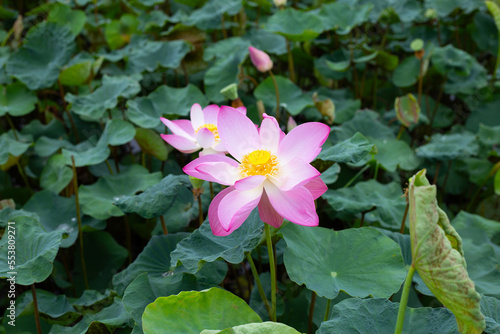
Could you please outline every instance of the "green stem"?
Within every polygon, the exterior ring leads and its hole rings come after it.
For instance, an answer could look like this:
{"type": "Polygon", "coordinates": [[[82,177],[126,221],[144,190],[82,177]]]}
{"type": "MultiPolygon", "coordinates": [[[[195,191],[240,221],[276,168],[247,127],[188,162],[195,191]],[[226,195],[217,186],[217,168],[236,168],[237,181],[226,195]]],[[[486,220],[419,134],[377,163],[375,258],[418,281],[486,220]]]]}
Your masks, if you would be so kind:
{"type": "Polygon", "coordinates": [[[19,162],[19,159],[15,158],[16,160],[16,164],[19,172],[29,191],[31,195],[33,195],[33,191],[31,187],[27,178],[26,174],[25,174],[23,169],[19,162]]]}
{"type": "Polygon", "coordinates": [[[37,332],[38,334],[42,334],[41,326],[37,300],[35,285],[33,283],[31,286],[33,300],[34,312],[36,323],[37,332]]]}
{"type": "Polygon", "coordinates": [[[395,332],[395,334],[401,334],[403,329],[405,312],[408,300],[408,298],[413,276],[415,271],[415,268],[413,264],[412,264],[409,269],[403,289],[400,302],[396,327],[395,332]]]}
{"type": "Polygon", "coordinates": [[[10,114],[5,114],[7,121],[13,132],[13,134],[16,140],[19,140],[17,133],[17,131],[9,115],[10,114]]]}
{"type": "Polygon", "coordinates": [[[424,63],[423,56],[421,60],[420,58],[419,80],[418,85],[418,103],[420,107],[421,105],[421,101],[423,85],[423,67],[424,63]]]}
{"type": "Polygon", "coordinates": [[[295,83],[295,74],[293,58],[292,52],[290,46],[290,44],[291,42],[287,40],[286,43],[287,51],[288,55],[288,59],[289,71],[290,80],[295,83]]]}
{"type": "Polygon", "coordinates": [[[350,180],[344,185],[344,188],[346,188],[350,186],[355,180],[369,168],[370,168],[370,165],[367,165],[362,169],[350,180]]]}
{"type": "Polygon", "coordinates": [[[471,208],[477,197],[481,191],[481,190],[485,185],[490,178],[495,175],[498,170],[500,170],[500,162],[497,162],[492,168],[485,179],[483,181],[478,187],[467,207],[466,210],[466,211],[470,211],[471,208]]]}
{"type": "Polygon", "coordinates": [[[404,125],[401,125],[396,140],[399,140],[404,132],[405,128],[404,125]]]}
{"type": "Polygon", "coordinates": [[[268,250],[271,281],[271,304],[272,302],[271,311],[271,315],[270,320],[276,322],[276,295],[277,291],[276,280],[276,271],[274,255],[272,242],[271,237],[270,224],[265,224],[265,233],[267,246],[268,250]]]}
{"type": "Polygon", "coordinates": [[[276,94],[276,120],[278,123],[279,125],[280,117],[280,113],[279,115],[280,109],[280,98],[279,91],[278,87],[277,82],[273,73],[270,69],[269,72],[269,73],[272,79],[274,86],[276,94]]]}
{"type": "Polygon", "coordinates": [[[262,284],[260,280],[259,275],[254,262],[250,254],[248,252],[245,254],[248,262],[249,262],[251,269],[253,275],[257,286],[258,291],[270,318],[272,317],[271,308],[265,294],[262,284]]]}
{"type": "Polygon", "coordinates": [[[316,293],[313,291],[312,291],[310,307],[309,308],[308,328],[308,334],[312,334],[313,332],[313,321],[314,311],[316,299],[316,293]]]}
{"type": "Polygon", "coordinates": [[[199,195],[198,193],[198,198],[199,214],[199,226],[200,228],[204,220],[203,215],[203,210],[201,196],[201,192],[199,195]]]}
{"type": "Polygon", "coordinates": [[[211,182],[209,182],[209,186],[211,198],[212,201],[214,198],[214,192],[213,183],[211,182]]]}
{"type": "Polygon", "coordinates": [[[108,168],[110,175],[113,175],[114,174],[111,166],[108,160],[106,158],[105,162],[108,168]]]}
{"type": "Polygon", "coordinates": [[[85,289],[89,290],[89,287],[85,262],[84,254],[83,241],[82,227],[80,211],[78,191],[78,183],[76,170],[74,156],[71,156],[73,173],[73,177],[75,197],[76,207],[76,212],[78,224],[79,239],[80,249],[80,256],[82,267],[84,282],[85,289]]]}
{"type": "Polygon", "coordinates": [[[401,225],[400,232],[402,234],[404,233],[405,227],[406,218],[408,213],[409,207],[409,203],[407,203],[406,206],[403,217],[401,225]]]}
{"type": "Polygon", "coordinates": [[[327,302],[325,314],[323,321],[327,321],[329,318],[330,309],[331,305],[331,299],[328,299],[327,302]]]}
{"type": "Polygon", "coordinates": [[[376,161],[375,169],[374,174],[374,175],[373,179],[376,180],[377,180],[379,168],[380,165],[378,161],[376,161]]]}
{"type": "Polygon", "coordinates": [[[160,219],[162,227],[163,233],[164,235],[168,235],[168,231],[163,215],[160,215],[160,219]]]}

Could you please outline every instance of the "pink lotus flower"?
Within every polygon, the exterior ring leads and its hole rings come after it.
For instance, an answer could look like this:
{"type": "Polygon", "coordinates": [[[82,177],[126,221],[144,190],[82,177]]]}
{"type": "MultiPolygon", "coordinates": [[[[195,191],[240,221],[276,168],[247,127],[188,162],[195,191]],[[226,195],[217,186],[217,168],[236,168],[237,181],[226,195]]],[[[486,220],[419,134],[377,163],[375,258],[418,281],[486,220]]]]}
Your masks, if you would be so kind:
{"type": "Polygon", "coordinates": [[[249,48],[249,52],[251,60],[255,67],[261,72],[266,72],[272,69],[273,67],[273,63],[268,54],[263,51],[260,50],[250,46],[249,48]]]}
{"type": "Polygon", "coordinates": [[[229,235],[243,223],[254,208],[258,206],[260,217],[263,221],[275,227],[279,227],[285,218],[294,223],[307,226],[317,226],[319,222],[315,207],[314,200],[323,194],[328,188],[319,177],[320,173],[309,163],[321,152],[321,146],[329,136],[330,128],[325,124],[313,122],[300,125],[295,128],[286,136],[280,129],[275,119],[265,114],[259,131],[246,116],[229,107],[223,106],[220,110],[218,120],[221,142],[236,160],[222,155],[206,155],[196,159],[184,167],[184,172],[194,177],[229,186],[218,194],[211,203],[208,216],[213,235],[224,236],[229,235]]]}
{"type": "MultiPolygon", "coordinates": [[[[202,149],[200,156],[211,154],[226,154],[227,150],[221,143],[217,126],[217,120],[220,107],[216,105],[210,105],[202,109],[200,105],[196,103],[191,108],[190,115],[191,121],[187,120],[175,120],[171,121],[165,118],[160,118],[163,123],[168,127],[173,134],[161,135],[164,140],[175,148],[184,153],[191,153],[202,149]]],[[[246,107],[240,107],[236,109],[238,113],[246,114],[246,107]]]]}

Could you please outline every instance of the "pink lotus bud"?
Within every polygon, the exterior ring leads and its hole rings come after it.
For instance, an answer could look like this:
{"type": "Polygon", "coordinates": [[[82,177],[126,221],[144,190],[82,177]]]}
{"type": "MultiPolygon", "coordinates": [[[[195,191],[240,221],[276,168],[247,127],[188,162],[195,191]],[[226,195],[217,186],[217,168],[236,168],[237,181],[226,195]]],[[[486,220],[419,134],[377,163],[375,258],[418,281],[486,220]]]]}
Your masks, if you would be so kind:
{"type": "Polygon", "coordinates": [[[272,69],[273,65],[273,63],[268,54],[260,50],[250,46],[249,49],[250,57],[252,62],[257,69],[261,72],[266,72],[272,69]]]}
{"type": "Polygon", "coordinates": [[[297,124],[295,120],[290,116],[288,119],[287,126],[287,132],[290,132],[293,128],[297,127],[297,124]]]}

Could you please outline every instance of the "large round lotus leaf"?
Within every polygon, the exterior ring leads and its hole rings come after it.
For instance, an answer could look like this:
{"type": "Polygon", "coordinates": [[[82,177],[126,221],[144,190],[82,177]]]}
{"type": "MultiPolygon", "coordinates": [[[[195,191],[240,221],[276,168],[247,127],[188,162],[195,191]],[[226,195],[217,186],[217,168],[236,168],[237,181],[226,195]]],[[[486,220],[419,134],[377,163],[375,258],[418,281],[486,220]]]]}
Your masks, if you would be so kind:
{"type": "Polygon", "coordinates": [[[205,107],[209,103],[203,94],[196,85],[189,84],[188,86],[180,88],[169,87],[162,85],[146,97],[138,97],[133,100],[128,100],[126,114],[128,119],[139,126],[145,128],[155,128],[161,123],[159,118],[163,115],[174,115],[185,116],[189,115],[190,109],[194,101],[205,107]]]}
{"type": "Polygon", "coordinates": [[[400,63],[398,67],[394,70],[392,80],[394,84],[398,87],[406,87],[411,86],[416,83],[419,76],[420,70],[420,62],[416,57],[412,56],[407,58],[400,63]]]}
{"type": "Polygon", "coordinates": [[[477,154],[479,150],[478,142],[476,136],[468,132],[449,134],[446,135],[436,134],[432,136],[430,141],[428,144],[418,147],[416,151],[417,156],[424,158],[443,161],[466,157],[477,154]]]}
{"type": "Polygon", "coordinates": [[[208,0],[202,7],[195,10],[191,14],[185,21],[184,24],[191,26],[195,25],[198,28],[203,30],[212,29],[219,29],[221,25],[222,15],[225,13],[229,15],[234,15],[238,13],[242,7],[242,1],[238,0],[228,0],[224,1],[216,0],[208,0]]]}
{"type": "Polygon", "coordinates": [[[139,23],[136,16],[127,13],[121,16],[119,20],[114,20],[106,24],[104,32],[105,37],[107,42],[109,46],[112,50],[117,49],[123,46],[129,42],[132,34],[136,31],[139,23]]]}
{"type": "Polygon", "coordinates": [[[289,8],[278,11],[270,17],[265,28],[267,31],[279,34],[284,36],[291,41],[306,41],[314,39],[322,32],[325,30],[322,20],[315,14],[311,12],[305,12],[289,8]]]}
{"type": "Polygon", "coordinates": [[[238,82],[239,67],[244,60],[240,55],[231,53],[225,57],[217,60],[205,73],[204,80],[205,91],[208,99],[215,103],[221,103],[227,100],[219,91],[230,84],[238,82]]]}
{"type": "Polygon", "coordinates": [[[63,234],[59,231],[46,232],[42,225],[35,218],[24,216],[19,216],[8,220],[16,224],[9,224],[5,230],[4,235],[0,241],[0,277],[7,278],[12,275],[15,276],[15,283],[21,285],[31,285],[31,284],[44,281],[52,272],[54,259],[58,252],[63,234]],[[15,236],[15,247],[16,257],[15,266],[11,267],[8,263],[8,257],[9,235],[15,236]],[[8,274],[13,271],[17,272],[17,274],[8,274]],[[9,233],[9,231],[15,231],[15,234],[9,233]]]}
{"type": "Polygon", "coordinates": [[[399,230],[406,206],[405,200],[402,196],[403,192],[400,185],[394,182],[387,184],[381,184],[374,180],[358,182],[354,187],[329,190],[322,196],[335,211],[351,214],[359,213],[373,209],[375,210],[366,213],[365,218],[366,222],[378,222],[384,227],[395,230],[399,230]]]}
{"type": "Polygon", "coordinates": [[[358,162],[369,154],[373,150],[373,145],[364,136],[357,132],[354,136],[335,145],[321,152],[312,164],[321,172],[335,163],[349,163],[353,164],[358,162]]]}
{"type": "Polygon", "coordinates": [[[162,161],[167,160],[168,154],[168,150],[166,142],[164,141],[158,133],[151,129],[138,128],[136,131],[135,139],[138,144],[143,152],[151,155],[157,158],[162,161]]]}
{"type": "Polygon", "coordinates": [[[53,326],[50,332],[53,334],[63,334],[86,333],[113,333],[117,328],[122,327],[130,326],[132,321],[130,314],[124,309],[122,301],[115,297],[113,304],[105,308],[94,314],[90,313],[86,315],[75,325],[65,327],[58,325],[53,326]]]}
{"type": "Polygon", "coordinates": [[[143,191],[161,181],[161,172],[149,174],[148,170],[139,165],[134,165],[126,171],[121,173],[102,177],[95,183],[91,185],[81,185],[79,189],[79,198],[82,212],[98,219],[107,219],[113,216],[121,216],[125,214],[116,206],[113,203],[125,196],[130,196],[139,191],[143,191]]]}
{"type": "MultiPolygon", "coordinates": [[[[246,57],[249,53],[248,47],[253,45],[247,40],[241,37],[233,37],[221,40],[207,47],[204,51],[203,60],[208,62],[213,59],[221,59],[226,58],[228,53],[234,54],[238,54],[238,58],[242,59],[246,57]]],[[[272,36],[277,36],[272,34],[268,33],[272,36]]]]}
{"type": "Polygon", "coordinates": [[[158,217],[167,213],[172,206],[182,190],[181,188],[187,189],[190,185],[189,178],[185,175],[168,175],[158,183],[150,187],[140,194],[139,195],[123,197],[114,204],[127,213],[136,213],[143,217],[148,219],[158,217]]]}
{"type": "Polygon", "coordinates": [[[489,100],[482,102],[480,101],[477,106],[471,110],[471,113],[467,119],[465,129],[474,133],[478,131],[480,124],[485,124],[489,126],[496,126],[500,125],[500,117],[498,117],[498,111],[500,107],[500,95],[495,95],[491,101],[489,100]]]}
{"type": "MultiPolygon", "coordinates": [[[[275,76],[277,83],[280,96],[280,106],[284,107],[290,114],[294,116],[298,114],[308,106],[313,106],[314,102],[310,94],[304,94],[301,89],[287,78],[280,76],[275,76]]],[[[276,108],[276,94],[273,82],[271,77],[267,77],[263,82],[261,82],[254,92],[256,99],[262,100],[267,107],[274,109],[276,108]]]]}
{"type": "MultiPolygon", "coordinates": [[[[393,333],[395,329],[398,315],[399,303],[394,303],[386,299],[364,299],[350,298],[335,305],[328,321],[323,322],[316,334],[347,334],[370,333],[393,333]]],[[[451,312],[444,308],[414,308],[406,307],[403,331],[402,333],[409,334],[427,334],[431,333],[448,334],[457,334],[457,328],[455,318],[451,312]]]]}
{"type": "Polygon", "coordinates": [[[500,145],[500,126],[488,126],[483,124],[479,124],[478,138],[481,143],[486,146],[491,146],[500,145]]]}
{"type": "MultiPolygon", "coordinates": [[[[265,321],[269,321],[269,315],[254,280],[252,290],[250,294],[250,298],[249,303],[250,307],[265,321]]],[[[271,293],[272,295],[271,285],[271,281],[270,272],[268,271],[260,274],[259,277],[266,297],[268,301],[272,300],[271,293]]],[[[279,294],[277,294],[276,299],[277,306],[276,307],[276,313],[277,317],[281,317],[284,314],[285,304],[283,297],[279,294]]]]}
{"type": "Polygon", "coordinates": [[[369,4],[353,7],[344,3],[331,3],[322,6],[320,11],[319,16],[322,21],[325,30],[330,30],[335,29],[338,33],[343,35],[347,34],[355,27],[368,21],[369,14],[373,6],[369,4]]]}
{"type": "MultiPolygon", "coordinates": [[[[62,148],[62,154],[66,160],[66,164],[70,166],[72,165],[72,161],[71,157],[73,156],[75,161],[75,166],[78,167],[94,165],[99,164],[103,162],[108,158],[110,154],[110,150],[107,144],[102,141],[98,141],[96,145],[93,145],[93,140],[89,140],[72,147],[68,147],[67,149],[62,148]]],[[[63,143],[65,141],[50,140],[44,139],[43,142],[58,142],[61,144],[65,144],[70,142],[63,143]]]]}
{"type": "Polygon", "coordinates": [[[262,323],[252,323],[244,325],[236,326],[222,331],[216,330],[204,330],[199,334],[228,334],[232,333],[237,334],[301,334],[297,330],[284,324],[275,322],[264,322],[262,323]]]}
{"type": "MultiPolygon", "coordinates": [[[[138,17],[139,24],[138,29],[140,31],[145,32],[151,29],[158,28],[163,28],[168,21],[169,21],[169,17],[162,11],[158,10],[153,10],[149,13],[143,12],[138,17]]],[[[161,3],[163,1],[158,1],[161,3]]]]}
{"type": "Polygon", "coordinates": [[[28,33],[24,40],[23,46],[9,58],[6,65],[6,69],[8,74],[15,77],[25,84],[29,89],[34,90],[50,87],[57,81],[60,69],[66,64],[71,57],[75,49],[74,35],[69,28],[55,23],[43,22],[31,29],[28,33]]]}
{"type": "Polygon", "coordinates": [[[380,116],[378,113],[368,110],[363,110],[355,113],[353,118],[345,122],[340,126],[332,128],[332,136],[337,142],[349,139],[358,132],[370,139],[395,139],[396,137],[392,129],[388,126],[380,121],[380,116]]]}
{"type": "Polygon", "coordinates": [[[486,324],[485,333],[496,333],[500,332],[500,301],[499,299],[487,296],[481,296],[481,303],[480,301],[481,312],[485,315],[486,324]]]}
{"type": "Polygon", "coordinates": [[[377,153],[374,158],[383,168],[390,172],[395,172],[398,168],[407,171],[413,171],[420,165],[421,161],[407,143],[401,140],[397,140],[372,140],[377,149],[377,153]]]}
{"type": "Polygon", "coordinates": [[[72,169],[68,166],[66,166],[66,160],[61,154],[56,154],[50,157],[42,171],[40,178],[40,187],[51,191],[57,194],[61,192],[69,183],[73,177],[73,173],[72,169]]]}
{"type": "Polygon", "coordinates": [[[28,124],[23,127],[21,131],[22,134],[32,136],[36,140],[42,136],[46,136],[50,138],[54,138],[65,137],[66,135],[65,129],[62,123],[56,119],[51,120],[48,124],[42,124],[39,119],[35,119],[28,124]]]}
{"type": "Polygon", "coordinates": [[[283,36],[271,33],[265,30],[260,29],[258,30],[251,30],[246,33],[243,38],[249,41],[252,46],[267,53],[281,55],[287,53],[286,45],[287,41],[283,36]]]}
{"type": "Polygon", "coordinates": [[[71,110],[82,117],[82,118],[95,121],[100,119],[106,110],[112,109],[116,107],[118,102],[118,97],[131,98],[140,92],[140,86],[138,82],[130,77],[122,76],[104,76],[102,85],[93,92],[87,95],[74,95],[70,93],[66,93],[66,99],[68,103],[71,103],[71,110]]]}
{"type": "Polygon", "coordinates": [[[465,94],[469,95],[476,94],[479,90],[488,86],[487,72],[485,68],[481,65],[475,61],[473,62],[469,75],[465,76],[456,72],[451,72],[447,75],[448,79],[444,86],[444,92],[448,94],[465,94]]]}
{"type": "Polygon", "coordinates": [[[492,54],[496,54],[498,47],[498,34],[494,19],[490,14],[479,11],[474,15],[473,22],[471,29],[471,36],[480,50],[488,52],[492,54]]]}
{"type": "Polygon", "coordinates": [[[136,133],[136,130],[132,124],[124,120],[117,119],[113,119],[107,122],[105,129],[100,139],[101,141],[105,141],[108,145],[117,146],[123,145],[131,141],[134,137],[136,133]]]}
{"type": "Polygon", "coordinates": [[[461,238],[451,225],[444,211],[438,207],[436,197],[436,186],[429,183],[425,175],[426,171],[422,170],[411,178],[408,191],[411,243],[413,264],[417,270],[425,284],[442,303],[455,314],[460,332],[475,333],[481,333],[485,327],[484,317],[481,313],[479,306],[480,296],[476,291],[474,285],[467,272],[461,238]]]}
{"type": "Polygon", "coordinates": [[[6,114],[13,116],[23,116],[29,113],[34,110],[37,101],[37,97],[35,93],[29,90],[23,85],[19,83],[15,83],[8,86],[0,86],[0,117],[6,114]]]}
{"type": "Polygon", "coordinates": [[[187,238],[180,242],[171,256],[172,267],[182,263],[190,272],[194,273],[202,267],[205,262],[212,262],[221,258],[233,264],[239,264],[244,260],[246,252],[252,251],[259,243],[263,233],[263,224],[259,217],[258,211],[254,210],[249,216],[242,226],[228,236],[222,237],[213,235],[207,218],[204,223],[187,238]]]}
{"type": "MultiPolygon", "coordinates": [[[[81,316],[69,302],[65,295],[56,295],[48,291],[37,289],[36,292],[38,309],[40,316],[49,322],[55,324],[65,325],[69,326],[81,316]]],[[[16,300],[16,317],[22,316],[24,313],[28,315],[33,308],[33,296],[31,291],[27,291],[16,300]]]]}
{"type": "Polygon", "coordinates": [[[483,4],[482,3],[473,1],[463,0],[454,1],[432,0],[425,0],[424,4],[426,9],[431,9],[435,10],[439,17],[445,17],[449,15],[458,8],[462,9],[465,13],[469,13],[473,11],[483,4]]]}
{"type": "Polygon", "coordinates": [[[76,86],[83,85],[89,78],[92,72],[92,66],[93,62],[90,60],[84,60],[84,61],[76,63],[72,65],[67,67],[61,71],[59,78],[61,84],[71,86],[76,86]]]}
{"type": "Polygon", "coordinates": [[[81,32],[84,27],[86,20],[86,16],[84,11],[80,10],[73,10],[68,6],[61,3],[56,3],[51,9],[48,15],[47,21],[56,23],[67,26],[75,36],[81,32]]]}
{"type": "Polygon", "coordinates": [[[318,296],[334,299],[341,290],[352,296],[361,297],[389,297],[399,290],[406,274],[400,247],[395,242],[378,231],[368,228],[349,229],[340,231],[335,231],[319,227],[306,227],[290,223],[281,229],[287,245],[284,255],[284,262],[290,279],[300,285],[305,284],[307,288],[316,292],[318,296]],[[370,283],[366,284],[367,278],[370,283]]]}
{"type": "Polygon", "coordinates": [[[170,68],[174,69],[179,67],[183,58],[190,52],[191,48],[187,42],[180,40],[176,41],[166,42],[143,40],[138,40],[138,42],[132,44],[128,50],[129,54],[126,69],[128,73],[140,73],[144,71],[152,72],[159,66],[166,68],[170,68]]]}
{"type": "Polygon", "coordinates": [[[191,291],[185,291],[178,294],[166,297],[160,297],[153,303],[147,306],[142,318],[143,324],[143,330],[145,334],[151,334],[162,333],[166,329],[173,333],[197,334],[206,329],[212,330],[217,329],[221,330],[230,327],[251,323],[262,322],[259,316],[249,307],[245,301],[225,290],[218,288],[211,288],[211,289],[199,292],[191,291]]]}

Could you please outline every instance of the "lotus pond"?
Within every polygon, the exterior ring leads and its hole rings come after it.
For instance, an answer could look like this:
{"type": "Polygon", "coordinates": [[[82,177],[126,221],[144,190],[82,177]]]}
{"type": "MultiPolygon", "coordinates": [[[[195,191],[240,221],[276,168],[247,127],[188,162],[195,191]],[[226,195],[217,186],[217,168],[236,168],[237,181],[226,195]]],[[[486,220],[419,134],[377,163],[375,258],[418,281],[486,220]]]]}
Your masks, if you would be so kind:
{"type": "Polygon", "coordinates": [[[346,334],[355,333],[500,333],[500,1],[388,0],[70,0],[24,1],[4,0],[0,2],[0,294],[0,333],[146,333],[346,334]]]}

